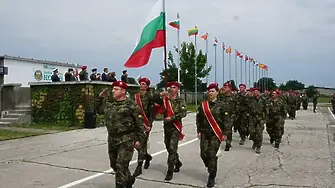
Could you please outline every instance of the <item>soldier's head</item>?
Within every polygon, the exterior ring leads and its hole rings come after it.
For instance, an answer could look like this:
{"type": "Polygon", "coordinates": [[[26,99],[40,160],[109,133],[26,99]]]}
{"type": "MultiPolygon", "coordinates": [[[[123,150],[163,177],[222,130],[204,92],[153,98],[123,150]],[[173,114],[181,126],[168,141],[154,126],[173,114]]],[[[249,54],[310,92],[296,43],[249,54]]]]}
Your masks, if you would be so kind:
{"type": "Polygon", "coordinates": [[[86,71],[87,67],[88,66],[82,66],[81,69],[82,67],[82,71],[86,71]]]}
{"type": "Polygon", "coordinates": [[[245,84],[241,83],[239,86],[239,88],[241,93],[245,92],[246,86],[245,84]]]}
{"type": "Polygon", "coordinates": [[[53,71],[54,74],[58,75],[59,71],[56,67],[53,71]]]}
{"type": "Polygon", "coordinates": [[[207,88],[208,96],[209,100],[213,100],[217,98],[218,93],[219,89],[218,87],[218,83],[211,83],[207,88]]]}
{"type": "Polygon", "coordinates": [[[125,74],[127,77],[128,73],[127,75],[127,70],[123,70],[122,72],[124,76],[125,74]]]}
{"type": "Polygon", "coordinates": [[[169,90],[171,95],[174,96],[178,94],[178,92],[180,85],[178,82],[174,81],[170,82],[167,84],[167,88],[168,87],[171,89],[169,90]]]}
{"type": "Polygon", "coordinates": [[[149,88],[151,82],[150,81],[148,78],[141,78],[139,81],[140,86],[140,90],[143,91],[147,91],[149,88]]]}
{"type": "Polygon", "coordinates": [[[272,97],[274,98],[278,98],[280,95],[280,91],[279,90],[276,90],[272,91],[272,97]]]}
{"type": "Polygon", "coordinates": [[[125,98],[126,96],[126,90],[128,89],[128,85],[125,82],[121,81],[116,81],[112,83],[113,88],[112,92],[113,94],[113,98],[116,100],[121,100],[125,98]]]}
{"type": "Polygon", "coordinates": [[[232,87],[230,83],[228,82],[226,82],[223,86],[224,92],[227,93],[231,92],[231,87],[232,87]]]}
{"type": "Polygon", "coordinates": [[[253,90],[254,96],[259,97],[260,97],[260,92],[259,88],[253,88],[253,90]]]}

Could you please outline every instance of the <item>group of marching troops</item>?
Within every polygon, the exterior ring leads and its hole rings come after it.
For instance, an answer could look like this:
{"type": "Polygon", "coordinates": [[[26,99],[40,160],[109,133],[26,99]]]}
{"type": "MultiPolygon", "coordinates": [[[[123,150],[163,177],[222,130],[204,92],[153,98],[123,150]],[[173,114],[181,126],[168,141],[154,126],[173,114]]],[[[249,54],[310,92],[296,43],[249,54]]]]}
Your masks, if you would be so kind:
{"type": "MultiPolygon", "coordinates": [[[[164,92],[154,92],[149,89],[150,83],[149,78],[141,78],[139,82],[140,86],[139,92],[135,94],[133,99],[126,96],[128,85],[122,81],[113,81],[113,90],[109,93],[107,88],[99,94],[97,107],[101,113],[104,113],[105,123],[108,133],[108,151],[111,167],[114,171],[116,188],[131,188],[135,182],[135,178],[142,174],[142,168],[148,169],[153,158],[148,152],[147,145],[154,118],[158,111],[163,114],[164,142],[168,154],[167,165],[166,181],[172,180],[174,173],[178,173],[183,165],[178,154],[178,144],[184,137],[182,120],[187,114],[186,102],[178,95],[180,86],[179,82],[168,82],[169,90],[164,92]],[[138,163],[133,175],[129,170],[129,164],[133,156],[134,148],[138,151],[138,163]],[[112,95],[112,100],[108,100],[108,95],[112,95]]],[[[258,155],[262,148],[264,124],[269,135],[271,144],[278,149],[284,132],[284,125],[288,112],[291,119],[295,119],[295,110],[300,109],[301,99],[304,109],[308,109],[303,97],[293,92],[284,93],[279,90],[260,92],[259,88],[251,88],[247,89],[245,84],[239,84],[239,91],[234,90],[229,82],[226,82],[221,89],[217,83],[209,84],[207,88],[207,98],[200,103],[196,115],[196,134],[200,141],[200,156],[209,174],[208,178],[207,187],[214,187],[217,170],[217,163],[221,148],[228,152],[232,146],[232,133],[238,131],[240,138],[239,145],[244,145],[247,138],[253,141],[252,147],[258,155]]]]}

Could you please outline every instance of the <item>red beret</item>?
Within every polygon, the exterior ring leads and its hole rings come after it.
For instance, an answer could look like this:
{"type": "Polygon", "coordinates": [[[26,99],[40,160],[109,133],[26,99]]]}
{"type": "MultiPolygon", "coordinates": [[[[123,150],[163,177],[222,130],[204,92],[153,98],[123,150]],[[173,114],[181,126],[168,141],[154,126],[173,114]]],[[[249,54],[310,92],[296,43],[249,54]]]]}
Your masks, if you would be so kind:
{"type": "Polygon", "coordinates": [[[209,84],[209,86],[207,87],[207,91],[208,90],[215,88],[217,91],[218,89],[218,83],[213,83],[209,84]]]}
{"type": "Polygon", "coordinates": [[[114,81],[112,85],[112,86],[116,87],[114,86],[119,87],[120,87],[124,89],[128,89],[128,86],[125,82],[121,81],[114,81]]]}
{"type": "Polygon", "coordinates": [[[246,85],[244,84],[240,84],[239,87],[243,86],[244,87],[246,88],[246,85]]]}
{"type": "Polygon", "coordinates": [[[278,94],[281,94],[281,91],[277,89],[277,90],[274,91],[278,94]]]}
{"type": "Polygon", "coordinates": [[[173,86],[178,87],[180,87],[180,84],[178,82],[174,81],[172,82],[170,82],[166,85],[169,87],[173,86]]]}
{"type": "Polygon", "coordinates": [[[240,91],[236,88],[231,89],[234,91],[240,91]]]}
{"type": "Polygon", "coordinates": [[[87,68],[87,66],[82,66],[81,68],[84,70],[88,69],[87,68]]]}
{"type": "Polygon", "coordinates": [[[150,81],[148,78],[141,78],[139,81],[139,83],[144,82],[149,86],[151,82],[150,81]]]}
{"type": "Polygon", "coordinates": [[[245,90],[248,92],[253,91],[249,88],[245,90]]]}
{"type": "Polygon", "coordinates": [[[230,83],[228,82],[226,82],[226,84],[225,82],[223,86],[226,87],[224,86],[231,87],[232,87],[230,83]]]}
{"type": "Polygon", "coordinates": [[[253,91],[260,91],[260,89],[258,88],[253,88],[253,91]]]}

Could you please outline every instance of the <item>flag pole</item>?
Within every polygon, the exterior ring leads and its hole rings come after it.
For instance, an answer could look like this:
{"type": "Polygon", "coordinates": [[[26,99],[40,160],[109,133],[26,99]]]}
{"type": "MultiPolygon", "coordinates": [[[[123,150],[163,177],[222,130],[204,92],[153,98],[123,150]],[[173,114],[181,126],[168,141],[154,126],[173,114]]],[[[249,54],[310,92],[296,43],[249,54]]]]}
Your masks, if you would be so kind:
{"type": "Polygon", "coordinates": [[[252,83],[253,87],[256,87],[254,86],[255,80],[255,64],[253,59],[253,63],[252,61],[253,64],[252,69],[253,74],[252,83]]]}
{"type": "Polygon", "coordinates": [[[195,55],[196,53],[195,60],[195,104],[197,107],[197,52],[196,37],[198,35],[195,35],[195,55]]]}
{"type": "Polygon", "coordinates": [[[162,0],[163,4],[163,11],[164,15],[163,20],[165,32],[164,30],[164,60],[165,76],[165,89],[167,89],[168,78],[167,63],[167,47],[166,32],[166,19],[165,4],[165,0],[162,0]]]}
{"type": "MultiPolygon", "coordinates": [[[[242,58],[240,56],[240,82],[243,83],[243,78],[242,75],[243,77],[242,68],[243,65],[242,61],[243,55],[242,58]]],[[[241,51],[241,53],[242,53],[242,52],[241,51]]]]}
{"type": "Polygon", "coordinates": [[[222,66],[223,70],[222,68],[223,73],[222,71],[223,80],[222,84],[226,83],[225,82],[225,68],[224,55],[225,51],[224,53],[225,49],[225,46],[223,41],[222,48],[222,64],[223,62],[222,66]]]}
{"type": "Polygon", "coordinates": [[[236,54],[237,50],[235,48],[235,85],[238,85],[237,78],[237,52],[236,54]]]}
{"type": "Polygon", "coordinates": [[[250,63],[251,65],[250,61],[250,57],[248,57],[248,62],[249,60],[248,65],[248,73],[249,83],[249,87],[253,87],[251,84],[251,74],[250,76],[251,72],[250,70],[251,66],[250,63]]]}
{"type": "MultiPolygon", "coordinates": [[[[206,70],[208,70],[208,54],[207,56],[208,52],[208,39],[205,40],[206,46],[206,70]]],[[[208,80],[209,82],[208,77],[208,73],[206,76],[206,84],[208,87],[208,80]]]]}
{"type": "MultiPolygon", "coordinates": [[[[179,24],[179,29],[177,29],[177,54],[178,54],[177,58],[178,72],[178,83],[180,83],[180,22],[179,24]]],[[[179,22],[179,11],[177,14],[177,19],[179,22]]],[[[180,96],[180,88],[178,91],[178,95],[180,96]]]]}
{"type": "Polygon", "coordinates": [[[215,62],[215,82],[217,82],[217,45],[214,46],[215,52],[214,50],[215,62]]]}
{"type": "MultiPolygon", "coordinates": [[[[245,76],[245,84],[247,84],[247,68],[246,59],[244,64],[245,64],[244,78],[245,76]]],[[[249,86],[250,88],[250,83],[249,86]]],[[[246,55],[245,56],[246,58],[246,55]]]]}
{"type": "MultiPolygon", "coordinates": [[[[229,63],[228,61],[229,65],[228,64],[229,67],[229,80],[231,80],[232,79],[231,74],[231,54],[230,52],[228,57],[229,59],[228,58],[229,63]]],[[[230,47],[230,49],[231,49],[231,48],[230,47]]]]}

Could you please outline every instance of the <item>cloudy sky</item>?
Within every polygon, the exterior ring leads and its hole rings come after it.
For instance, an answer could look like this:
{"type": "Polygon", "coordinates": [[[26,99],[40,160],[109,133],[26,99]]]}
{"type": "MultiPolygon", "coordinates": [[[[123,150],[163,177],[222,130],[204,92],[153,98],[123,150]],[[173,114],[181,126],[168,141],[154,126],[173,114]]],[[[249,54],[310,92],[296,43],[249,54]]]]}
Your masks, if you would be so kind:
{"type": "MultiPolygon", "coordinates": [[[[167,21],[174,20],[178,11],[181,18],[181,41],[192,42],[194,39],[187,36],[187,30],[197,25],[199,29],[199,34],[209,32],[211,45],[215,35],[221,44],[223,40],[227,44],[251,56],[270,67],[269,76],[274,78],[276,83],[281,83],[291,79],[297,79],[307,85],[311,84],[328,87],[335,87],[334,79],[335,57],[335,0],[206,0],[166,0],[167,21]]],[[[0,44],[0,55],[5,54],[39,59],[79,63],[101,69],[106,66],[120,74],[124,68],[124,64],[135,47],[136,38],[147,15],[157,0],[25,0],[0,0],[0,23],[1,27],[0,44]]],[[[136,77],[141,73],[156,82],[160,79],[158,74],[163,67],[162,56],[162,49],[153,50],[152,56],[148,65],[139,69],[129,69],[129,74],[136,77]]],[[[168,26],[167,31],[169,50],[176,44],[176,31],[168,26]]],[[[214,48],[210,45],[209,52],[209,64],[214,63],[214,48]]],[[[218,70],[221,70],[222,53],[218,51],[218,70]]],[[[204,49],[205,45],[203,41],[198,40],[198,48],[204,49]]],[[[210,77],[210,81],[214,81],[214,72],[210,77]]],[[[217,78],[222,81],[221,71],[217,78]]]]}

